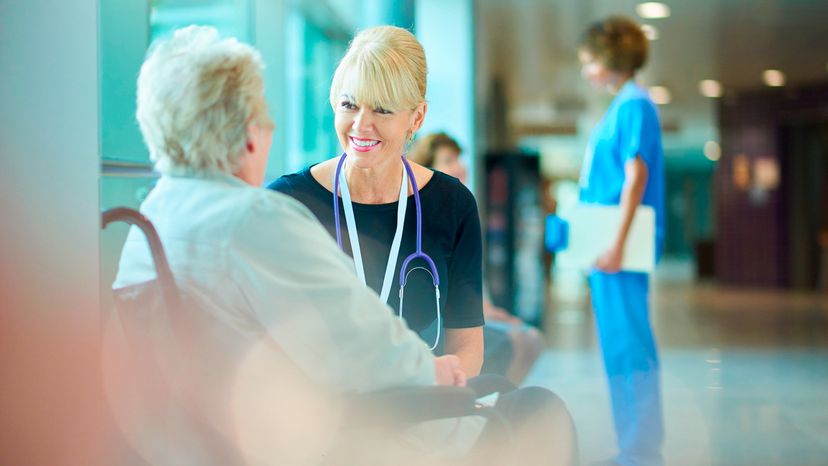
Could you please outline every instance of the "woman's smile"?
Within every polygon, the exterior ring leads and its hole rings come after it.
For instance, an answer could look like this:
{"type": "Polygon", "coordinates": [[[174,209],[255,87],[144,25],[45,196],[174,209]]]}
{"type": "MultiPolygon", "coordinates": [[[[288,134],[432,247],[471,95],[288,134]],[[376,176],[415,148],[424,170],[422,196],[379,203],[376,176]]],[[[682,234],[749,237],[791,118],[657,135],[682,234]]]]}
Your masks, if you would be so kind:
{"type": "Polygon", "coordinates": [[[353,136],[349,136],[352,148],[357,151],[362,152],[368,152],[373,150],[379,146],[380,142],[379,140],[372,139],[360,138],[353,136]]]}

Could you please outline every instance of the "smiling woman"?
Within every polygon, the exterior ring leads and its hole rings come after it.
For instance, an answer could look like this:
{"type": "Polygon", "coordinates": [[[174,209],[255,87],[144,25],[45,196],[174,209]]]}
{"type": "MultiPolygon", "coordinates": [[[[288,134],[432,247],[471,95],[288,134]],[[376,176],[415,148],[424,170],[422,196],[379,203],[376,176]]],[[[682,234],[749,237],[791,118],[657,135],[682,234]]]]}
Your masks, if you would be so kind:
{"type": "MultiPolygon", "coordinates": [[[[341,145],[349,157],[349,163],[360,169],[368,169],[379,166],[380,170],[397,168],[393,177],[371,177],[355,183],[353,189],[355,198],[367,201],[392,202],[396,190],[390,184],[400,185],[395,178],[400,169],[399,157],[422,124],[427,110],[425,99],[427,66],[423,49],[413,35],[403,29],[391,27],[380,27],[367,30],[357,36],[335,72],[332,82],[330,98],[335,114],[335,128],[341,145]]],[[[420,186],[428,181],[429,172],[418,167],[420,186]]]]}
{"type": "Polygon", "coordinates": [[[463,370],[471,378],[479,373],[483,358],[482,271],[481,233],[476,203],[468,189],[456,179],[404,159],[407,146],[424,121],[427,111],[425,99],[427,64],[422,46],[408,30],[390,26],[381,26],[362,31],[354,38],[334,74],[330,92],[330,101],[335,113],[335,131],[344,153],[296,174],[281,177],[269,187],[302,201],[341,243],[343,250],[354,258],[356,270],[366,285],[374,289],[415,332],[422,332],[434,324],[445,327],[444,335],[425,342],[441,351],[459,356],[463,370]],[[346,222],[336,222],[341,208],[346,222]],[[407,256],[415,252],[415,258],[408,262],[407,256]]]}

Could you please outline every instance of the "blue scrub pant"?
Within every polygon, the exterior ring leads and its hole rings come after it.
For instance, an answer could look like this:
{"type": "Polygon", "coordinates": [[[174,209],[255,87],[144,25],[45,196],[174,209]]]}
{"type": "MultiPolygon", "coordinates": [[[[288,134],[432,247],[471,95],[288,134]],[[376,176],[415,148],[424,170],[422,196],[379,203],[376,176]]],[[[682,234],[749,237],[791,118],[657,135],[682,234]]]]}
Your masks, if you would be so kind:
{"type": "Polygon", "coordinates": [[[609,385],[616,436],[620,452],[615,461],[623,466],[655,465],[660,466],[664,464],[661,451],[664,435],[661,400],[659,364],[656,347],[649,319],[649,276],[643,273],[623,272],[611,274],[593,270],[589,278],[597,328],[609,385]]]}

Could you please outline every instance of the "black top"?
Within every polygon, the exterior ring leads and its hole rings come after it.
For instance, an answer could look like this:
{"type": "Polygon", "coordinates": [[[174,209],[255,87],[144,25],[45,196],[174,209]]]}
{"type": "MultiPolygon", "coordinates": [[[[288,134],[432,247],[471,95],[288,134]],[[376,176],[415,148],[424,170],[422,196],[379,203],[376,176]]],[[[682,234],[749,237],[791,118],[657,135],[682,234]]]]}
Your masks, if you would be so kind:
{"type": "MultiPolygon", "coordinates": [[[[434,261],[439,274],[440,303],[444,328],[469,328],[483,325],[482,300],[482,247],[479,215],[473,195],[460,181],[436,170],[430,181],[420,189],[422,212],[422,249],[434,261]]],[[[389,253],[396,227],[398,201],[387,204],[367,204],[353,203],[367,284],[378,293],[381,289],[389,253]]],[[[309,208],[333,237],[336,238],[332,193],[314,179],[309,168],[297,173],[283,176],[267,187],[294,197],[309,208]]],[[[411,272],[406,283],[403,313],[409,327],[417,333],[428,327],[437,317],[434,287],[430,275],[418,269],[411,272]]],[[[414,195],[409,195],[404,228],[399,255],[388,300],[395,312],[399,313],[399,277],[400,267],[407,256],[416,251],[416,209],[414,195]]],[[[343,205],[340,197],[340,226],[344,251],[352,256],[343,205]]],[[[415,259],[408,265],[408,271],[427,264],[420,259],[415,259]]]]}

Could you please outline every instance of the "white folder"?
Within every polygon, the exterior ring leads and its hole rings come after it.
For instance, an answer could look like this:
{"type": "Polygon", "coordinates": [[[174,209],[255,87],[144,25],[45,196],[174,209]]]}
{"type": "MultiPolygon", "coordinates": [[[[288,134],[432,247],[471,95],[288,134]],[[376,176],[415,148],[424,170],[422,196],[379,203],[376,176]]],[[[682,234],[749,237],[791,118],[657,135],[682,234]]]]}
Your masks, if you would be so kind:
{"type": "MultiPolygon", "coordinates": [[[[568,224],[567,244],[565,248],[555,253],[555,267],[587,270],[593,267],[598,257],[608,250],[615,238],[621,221],[621,210],[619,206],[592,204],[577,204],[557,215],[568,224]]],[[[652,273],[655,266],[655,215],[653,207],[641,205],[637,208],[626,239],[621,270],[652,273]]]]}

